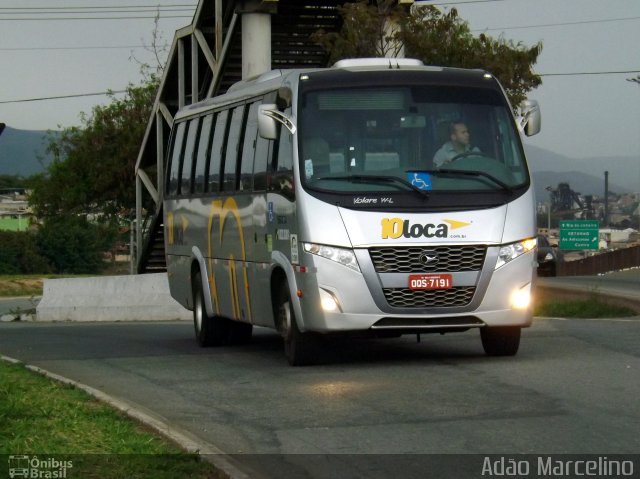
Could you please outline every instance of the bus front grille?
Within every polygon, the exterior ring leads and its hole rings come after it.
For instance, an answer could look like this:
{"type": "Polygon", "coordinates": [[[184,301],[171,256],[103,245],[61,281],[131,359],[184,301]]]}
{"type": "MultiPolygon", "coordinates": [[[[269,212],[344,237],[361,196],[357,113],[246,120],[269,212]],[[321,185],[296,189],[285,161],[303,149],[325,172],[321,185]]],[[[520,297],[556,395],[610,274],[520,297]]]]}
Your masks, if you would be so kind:
{"type": "Polygon", "coordinates": [[[385,298],[390,306],[400,308],[420,308],[465,306],[470,303],[476,290],[476,286],[466,286],[462,287],[454,287],[449,289],[433,290],[413,290],[406,288],[383,288],[385,298]]]}
{"type": "Polygon", "coordinates": [[[487,247],[483,245],[464,245],[462,246],[439,246],[429,247],[425,246],[407,247],[378,247],[369,249],[370,256],[377,273],[410,273],[437,272],[442,273],[476,271],[481,270],[486,255],[487,247]],[[434,259],[426,261],[427,256],[434,259]]]}

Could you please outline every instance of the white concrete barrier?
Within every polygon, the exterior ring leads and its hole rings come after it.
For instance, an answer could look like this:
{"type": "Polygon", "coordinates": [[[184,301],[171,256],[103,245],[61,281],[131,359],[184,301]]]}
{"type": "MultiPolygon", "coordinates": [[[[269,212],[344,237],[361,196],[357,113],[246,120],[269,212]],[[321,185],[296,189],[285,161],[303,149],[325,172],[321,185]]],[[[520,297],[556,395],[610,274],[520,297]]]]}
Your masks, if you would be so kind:
{"type": "Polygon", "coordinates": [[[36,321],[123,321],[192,319],[192,313],[184,308],[171,297],[166,273],[124,276],[109,276],[85,278],[50,279],[44,280],[43,297],[36,309],[36,321]]]}

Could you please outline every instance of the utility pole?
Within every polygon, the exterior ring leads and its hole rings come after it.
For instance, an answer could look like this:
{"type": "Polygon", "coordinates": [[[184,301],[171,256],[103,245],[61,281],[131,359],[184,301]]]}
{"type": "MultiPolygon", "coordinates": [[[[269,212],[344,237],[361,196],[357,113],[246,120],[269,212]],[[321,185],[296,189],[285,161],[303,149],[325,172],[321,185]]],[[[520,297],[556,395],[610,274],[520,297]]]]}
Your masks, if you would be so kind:
{"type": "Polygon", "coordinates": [[[550,186],[548,186],[544,189],[549,192],[549,202],[547,210],[547,225],[548,235],[551,229],[551,210],[553,202],[553,188],[550,186]]]}
{"type": "Polygon", "coordinates": [[[608,175],[609,177],[609,172],[605,170],[604,175],[604,217],[603,226],[608,228],[609,224],[609,215],[608,210],[609,210],[608,206],[609,200],[608,196],[609,182],[608,175]]]}

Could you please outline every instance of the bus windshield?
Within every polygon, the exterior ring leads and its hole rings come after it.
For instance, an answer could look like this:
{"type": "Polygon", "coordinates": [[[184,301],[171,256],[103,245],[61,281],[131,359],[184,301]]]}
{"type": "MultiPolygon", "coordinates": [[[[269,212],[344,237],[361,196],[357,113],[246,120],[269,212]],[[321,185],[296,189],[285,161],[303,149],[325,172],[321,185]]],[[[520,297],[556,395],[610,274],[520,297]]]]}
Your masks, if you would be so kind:
{"type": "Polygon", "coordinates": [[[485,88],[423,84],[399,85],[371,84],[302,90],[299,106],[299,153],[302,182],[306,189],[335,194],[390,193],[418,196],[414,190],[437,194],[448,192],[463,193],[512,192],[529,184],[529,177],[518,133],[507,102],[498,88],[485,88]]]}

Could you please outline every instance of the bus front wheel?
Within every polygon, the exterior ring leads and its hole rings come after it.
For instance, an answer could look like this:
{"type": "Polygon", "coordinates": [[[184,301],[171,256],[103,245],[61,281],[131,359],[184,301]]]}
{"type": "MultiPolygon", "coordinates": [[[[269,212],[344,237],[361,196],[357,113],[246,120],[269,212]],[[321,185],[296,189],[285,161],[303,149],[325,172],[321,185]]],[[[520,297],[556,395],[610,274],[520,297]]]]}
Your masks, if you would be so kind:
{"type": "Polygon", "coordinates": [[[485,353],[490,356],[512,356],[516,354],[519,348],[521,333],[521,327],[490,327],[486,326],[480,329],[482,343],[485,353]]]}
{"type": "Polygon", "coordinates": [[[216,316],[211,317],[207,314],[204,299],[201,276],[200,271],[193,277],[193,307],[195,335],[198,343],[201,347],[214,346],[219,346],[227,344],[229,340],[229,322],[224,318],[216,316]]]}
{"type": "Polygon", "coordinates": [[[276,314],[278,322],[278,328],[284,340],[284,345],[285,355],[290,365],[295,366],[300,366],[312,364],[315,358],[315,337],[310,333],[303,333],[299,330],[294,312],[288,287],[285,282],[281,287],[276,302],[276,314]]]}

